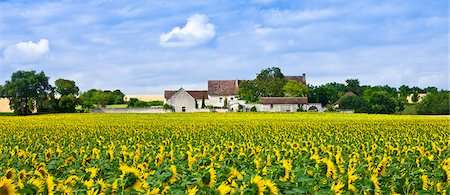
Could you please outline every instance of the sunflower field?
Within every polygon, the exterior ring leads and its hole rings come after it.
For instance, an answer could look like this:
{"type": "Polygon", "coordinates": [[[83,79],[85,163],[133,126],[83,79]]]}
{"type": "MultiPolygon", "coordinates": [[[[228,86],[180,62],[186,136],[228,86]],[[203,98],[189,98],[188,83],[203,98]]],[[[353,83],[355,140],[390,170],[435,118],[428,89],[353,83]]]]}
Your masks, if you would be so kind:
{"type": "Polygon", "coordinates": [[[185,194],[398,194],[450,194],[450,117],[440,117],[322,113],[198,113],[192,114],[172,113],[168,114],[62,114],[18,117],[6,116],[0,117],[0,194],[185,194]]]}

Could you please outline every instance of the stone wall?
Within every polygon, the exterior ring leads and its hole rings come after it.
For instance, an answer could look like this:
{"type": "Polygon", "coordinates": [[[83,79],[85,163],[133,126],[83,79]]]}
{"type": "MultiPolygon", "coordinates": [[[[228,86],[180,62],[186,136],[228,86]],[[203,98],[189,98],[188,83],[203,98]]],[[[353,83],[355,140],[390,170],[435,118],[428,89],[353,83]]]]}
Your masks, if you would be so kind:
{"type": "Polygon", "coordinates": [[[165,110],[162,108],[94,108],[89,111],[92,113],[169,113],[173,111],[169,110],[165,110]]]}

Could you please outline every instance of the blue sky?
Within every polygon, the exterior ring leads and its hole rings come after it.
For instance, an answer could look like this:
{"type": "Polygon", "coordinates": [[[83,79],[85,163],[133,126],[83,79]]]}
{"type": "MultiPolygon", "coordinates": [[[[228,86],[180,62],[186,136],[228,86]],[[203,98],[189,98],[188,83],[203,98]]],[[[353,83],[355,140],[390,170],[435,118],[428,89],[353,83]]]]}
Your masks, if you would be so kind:
{"type": "Polygon", "coordinates": [[[11,73],[18,70],[43,70],[53,81],[61,77],[74,80],[83,91],[93,88],[104,89],[119,89],[128,94],[153,94],[162,93],[164,89],[177,89],[181,86],[188,89],[207,89],[207,79],[253,79],[261,69],[274,66],[280,67],[285,75],[300,75],[305,72],[309,84],[318,85],[333,81],[342,83],[349,78],[358,78],[362,84],[399,86],[403,84],[422,87],[431,86],[448,89],[449,83],[449,24],[447,0],[364,0],[358,1],[336,0],[301,0],[295,1],[253,0],[157,1],[94,0],[84,1],[14,1],[2,0],[0,4],[0,84],[10,78],[11,73]]]}

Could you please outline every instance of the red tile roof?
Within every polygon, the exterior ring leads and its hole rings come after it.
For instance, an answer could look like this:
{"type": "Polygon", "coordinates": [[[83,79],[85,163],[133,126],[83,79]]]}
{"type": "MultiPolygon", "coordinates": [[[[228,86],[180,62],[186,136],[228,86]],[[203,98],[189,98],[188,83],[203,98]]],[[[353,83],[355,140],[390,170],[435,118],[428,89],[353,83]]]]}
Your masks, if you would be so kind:
{"type": "Polygon", "coordinates": [[[305,85],[306,85],[306,81],[305,76],[284,76],[284,79],[287,81],[292,80],[296,80],[296,81],[305,85]]]}
{"type": "Polygon", "coordinates": [[[308,98],[306,97],[261,97],[260,100],[262,104],[305,104],[308,102],[308,98]]]}
{"type": "Polygon", "coordinates": [[[341,102],[343,98],[352,96],[356,96],[356,94],[355,94],[351,91],[349,91],[347,92],[337,100],[334,104],[335,105],[340,104],[340,102],[341,102]]]}
{"type": "Polygon", "coordinates": [[[239,81],[237,80],[208,80],[208,93],[209,95],[218,96],[237,95],[238,93],[238,85],[239,81]]]}
{"type": "MultiPolygon", "coordinates": [[[[208,91],[206,90],[187,90],[186,92],[192,96],[193,98],[198,99],[202,99],[202,97],[205,97],[203,98],[208,99],[208,91]]],[[[164,93],[164,98],[167,99],[171,98],[177,91],[178,90],[166,90],[164,93]]]]}

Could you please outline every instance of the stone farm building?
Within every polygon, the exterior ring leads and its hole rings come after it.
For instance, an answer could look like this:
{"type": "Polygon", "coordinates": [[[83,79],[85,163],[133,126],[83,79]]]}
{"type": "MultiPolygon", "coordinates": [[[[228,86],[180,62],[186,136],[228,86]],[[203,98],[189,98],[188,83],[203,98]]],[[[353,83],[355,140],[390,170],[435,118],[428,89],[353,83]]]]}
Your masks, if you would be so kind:
{"type": "MultiPolygon", "coordinates": [[[[244,80],[208,80],[208,90],[186,90],[182,88],[178,90],[166,90],[164,93],[164,97],[165,103],[171,105],[175,112],[194,112],[205,111],[205,109],[201,109],[202,101],[204,100],[206,106],[212,107],[219,111],[225,112],[230,111],[237,111],[241,107],[245,111],[249,111],[254,106],[258,111],[271,112],[295,112],[301,107],[301,109],[306,110],[314,109],[318,111],[323,111],[321,105],[313,104],[308,104],[307,97],[288,98],[286,97],[264,97],[260,98],[261,104],[248,104],[244,101],[238,99],[237,94],[238,96],[239,84],[244,80]],[[227,101],[227,107],[224,109],[225,101],[227,101]]],[[[305,73],[301,76],[284,76],[285,80],[295,80],[305,85],[306,85],[305,73]]]]}

